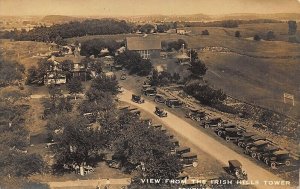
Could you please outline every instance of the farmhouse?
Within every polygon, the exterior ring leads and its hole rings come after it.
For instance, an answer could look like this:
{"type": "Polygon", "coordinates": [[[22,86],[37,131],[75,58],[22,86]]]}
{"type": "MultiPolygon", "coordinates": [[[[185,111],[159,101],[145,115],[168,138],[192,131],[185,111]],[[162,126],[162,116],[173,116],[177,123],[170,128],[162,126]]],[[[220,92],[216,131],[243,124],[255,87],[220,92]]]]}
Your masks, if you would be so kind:
{"type": "Polygon", "coordinates": [[[146,37],[127,37],[126,40],[126,46],[127,50],[132,51],[138,52],[143,59],[158,58],[160,57],[161,45],[161,41],[158,39],[146,37]]]}

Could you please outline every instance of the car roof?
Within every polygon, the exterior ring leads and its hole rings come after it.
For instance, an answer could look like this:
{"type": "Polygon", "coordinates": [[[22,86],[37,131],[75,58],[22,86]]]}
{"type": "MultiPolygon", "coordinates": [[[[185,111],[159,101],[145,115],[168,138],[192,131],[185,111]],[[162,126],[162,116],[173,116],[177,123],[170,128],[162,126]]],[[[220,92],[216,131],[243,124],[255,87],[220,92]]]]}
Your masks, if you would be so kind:
{"type": "Polygon", "coordinates": [[[236,128],[225,128],[226,131],[242,131],[240,129],[236,128]]]}
{"type": "Polygon", "coordinates": [[[253,143],[253,144],[258,146],[261,145],[269,143],[268,142],[264,140],[259,140],[253,143]]]}
{"type": "Polygon", "coordinates": [[[246,132],[242,135],[247,136],[254,136],[256,134],[252,132],[246,132]]]}
{"type": "Polygon", "coordinates": [[[228,163],[235,167],[240,167],[243,165],[237,160],[229,160],[228,163]]]}
{"type": "Polygon", "coordinates": [[[256,135],[255,135],[251,137],[253,138],[251,139],[262,139],[262,140],[266,138],[256,135]]]}
{"type": "Polygon", "coordinates": [[[279,147],[271,145],[269,146],[268,147],[267,145],[266,150],[274,150],[279,149],[279,147]]]}
{"type": "Polygon", "coordinates": [[[279,150],[273,153],[274,155],[278,155],[289,154],[289,152],[285,150],[279,150]]]}
{"type": "Polygon", "coordinates": [[[191,157],[196,156],[197,158],[197,154],[190,152],[186,153],[185,153],[180,156],[185,157],[191,157]]]}
{"type": "Polygon", "coordinates": [[[179,147],[175,150],[180,151],[188,149],[191,149],[189,147],[185,146],[181,146],[179,147]]]}

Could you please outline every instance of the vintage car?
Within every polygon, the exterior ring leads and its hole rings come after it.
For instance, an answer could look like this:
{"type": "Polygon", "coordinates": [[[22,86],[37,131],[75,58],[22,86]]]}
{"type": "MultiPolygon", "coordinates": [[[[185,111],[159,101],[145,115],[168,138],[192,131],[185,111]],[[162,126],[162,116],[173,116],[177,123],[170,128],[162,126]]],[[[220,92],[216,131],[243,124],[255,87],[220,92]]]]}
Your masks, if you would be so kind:
{"type": "Polygon", "coordinates": [[[274,152],[268,156],[264,158],[264,162],[268,165],[273,169],[277,169],[275,168],[279,165],[283,165],[290,166],[292,161],[292,158],[290,156],[289,152],[288,152],[284,150],[279,150],[274,152]]]}
{"type": "Polygon", "coordinates": [[[237,160],[230,160],[228,161],[229,165],[228,169],[230,174],[234,175],[238,180],[247,180],[248,178],[248,177],[245,171],[242,170],[242,164],[237,160]]]}
{"type": "Polygon", "coordinates": [[[185,153],[181,154],[181,158],[180,159],[181,163],[183,166],[184,167],[188,167],[190,166],[197,167],[198,163],[197,154],[191,153],[193,152],[187,152],[189,153],[185,153]]]}
{"type": "Polygon", "coordinates": [[[165,103],[166,99],[166,97],[164,95],[160,94],[156,94],[154,100],[156,102],[161,103],[165,103]]]}
{"type": "Polygon", "coordinates": [[[208,118],[208,120],[205,120],[202,124],[202,125],[204,128],[217,127],[222,125],[222,119],[219,117],[211,117],[213,118],[208,118]]]}
{"type": "Polygon", "coordinates": [[[247,154],[251,155],[252,158],[256,158],[257,153],[263,151],[264,149],[265,148],[269,146],[270,146],[270,142],[265,140],[260,140],[255,142],[251,144],[250,144],[246,147],[245,154],[247,154]]]}
{"type": "Polygon", "coordinates": [[[131,111],[130,112],[130,113],[136,116],[140,116],[141,112],[140,110],[133,110],[131,111]]]}
{"type": "Polygon", "coordinates": [[[159,107],[155,107],[155,112],[154,113],[160,117],[167,117],[167,111],[166,113],[164,109],[159,107]]]}
{"type": "Polygon", "coordinates": [[[258,160],[265,160],[263,159],[269,156],[276,151],[280,150],[280,148],[274,145],[269,145],[271,146],[268,146],[265,148],[260,152],[258,152],[256,156],[258,160]]]}
{"type": "Polygon", "coordinates": [[[260,136],[254,135],[250,137],[249,137],[244,140],[240,141],[240,147],[245,148],[254,142],[261,140],[266,140],[266,138],[260,136]]]}
{"type": "Polygon", "coordinates": [[[225,132],[225,130],[231,128],[229,129],[236,128],[238,127],[234,124],[228,123],[230,124],[223,124],[222,126],[222,124],[218,126],[215,130],[215,131],[217,134],[217,135],[222,137],[225,132]]]}
{"type": "Polygon", "coordinates": [[[245,132],[241,135],[243,136],[237,140],[236,143],[237,145],[241,147],[241,146],[244,140],[245,141],[249,139],[249,138],[255,135],[255,133],[251,132],[245,132]]]}
{"type": "Polygon", "coordinates": [[[238,128],[226,128],[222,134],[222,137],[227,141],[233,140],[236,141],[240,138],[242,137],[243,130],[242,130],[238,128]]]}
{"type": "Polygon", "coordinates": [[[171,108],[178,108],[182,107],[183,103],[179,100],[175,98],[171,99],[167,99],[165,102],[166,105],[171,108]]]}
{"type": "Polygon", "coordinates": [[[160,124],[154,124],[151,126],[155,129],[161,129],[162,127],[162,125],[160,124]]]}
{"type": "Polygon", "coordinates": [[[192,108],[190,108],[188,112],[185,116],[186,118],[190,118],[191,119],[199,122],[204,119],[205,121],[205,117],[207,119],[205,111],[202,111],[198,109],[192,108]]]}
{"type": "Polygon", "coordinates": [[[179,156],[183,155],[182,154],[190,152],[191,150],[189,147],[183,146],[181,147],[176,148],[176,154],[179,156]]]}
{"type": "Polygon", "coordinates": [[[143,90],[143,94],[147,96],[154,96],[158,93],[157,92],[155,87],[149,87],[143,90]]]}
{"type": "Polygon", "coordinates": [[[132,94],[132,99],[131,100],[136,103],[139,103],[140,104],[145,102],[144,99],[142,99],[140,95],[138,95],[132,94]]]}
{"type": "Polygon", "coordinates": [[[167,133],[163,133],[167,136],[167,138],[171,139],[175,137],[174,136],[172,133],[168,132],[165,132],[167,133]]]}

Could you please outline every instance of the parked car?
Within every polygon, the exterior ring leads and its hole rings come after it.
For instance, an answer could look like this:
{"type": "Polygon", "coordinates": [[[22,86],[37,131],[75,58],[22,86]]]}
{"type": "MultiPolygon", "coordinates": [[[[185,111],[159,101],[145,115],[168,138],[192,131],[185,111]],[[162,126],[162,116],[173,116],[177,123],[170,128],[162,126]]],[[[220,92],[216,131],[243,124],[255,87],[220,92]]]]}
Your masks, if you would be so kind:
{"type": "Polygon", "coordinates": [[[238,139],[242,137],[243,130],[242,130],[238,128],[226,128],[222,134],[222,137],[227,141],[233,140],[237,141],[238,139]]]}
{"type": "Polygon", "coordinates": [[[234,124],[229,123],[231,124],[226,124],[222,125],[222,124],[218,126],[215,130],[215,132],[216,132],[218,136],[222,137],[225,132],[225,130],[230,128],[233,129],[231,128],[236,128],[238,127],[234,124]]]}
{"type": "Polygon", "coordinates": [[[192,150],[188,147],[185,146],[181,147],[176,148],[176,154],[179,156],[183,155],[182,154],[190,152],[192,150]]]}
{"type": "Polygon", "coordinates": [[[264,149],[265,148],[271,144],[268,141],[264,140],[260,140],[255,142],[251,144],[249,144],[246,148],[245,153],[251,155],[252,158],[256,158],[257,153],[263,151],[264,149]]]}
{"type": "Polygon", "coordinates": [[[157,92],[155,87],[149,87],[151,88],[146,88],[143,92],[144,95],[149,96],[154,96],[158,93],[157,92]]]}
{"type": "Polygon", "coordinates": [[[228,169],[230,174],[234,175],[238,180],[246,180],[248,179],[247,174],[242,168],[242,164],[237,160],[230,160],[228,161],[229,165],[228,169]]]}
{"type": "Polygon", "coordinates": [[[168,107],[174,108],[178,108],[182,107],[183,103],[179,100],[175,98],[173,99],[167,99],[165,103],[168,107]]]}
{"type": "Polygon", "coordinates": [[[258,160],[265,160],[263,159],[270,156],[270,155],[276,151],[280,150],[280,148],[274,145],[269,145],[271,146],[268,146],[262,150],[263,151],[257,153],[257,155],[256,155],[258,160]]]}
{"type": "Polygon", "coordinates": [[[180,159],[181,163],[183,166],[184,167],[188,167],[190,166],[197,167],[198,163],[197,154],[191,153],[193,152],[187,152],[189,153],[184,153],[182,154],[180,159]]]}
{"type": "Polygon", "coordinates": [[[265,157],[264,162],[268,165],[273,169],[274,169],[279,165],[283,165],[290,166],[292,161],[292,158],[290,156],[289,152],[288,152],[284,150],[278,150],[280,151],[276,151],[269,156],[267,157],[265,157]]]}
{"type": "Polygon", "coordinates": [[[251,132],[245,132],[241,135],[243,136],[237,140],[236,143],[237,145],[241,147],[242,143],[255,135],[255,133],[251,132]]]}
{"type": "Polygon", "coordinates": [[[221,126],[222,122],[222,119],[219,117],[211,117],[213,118],[208,118],[208,120],[205,120],[202,124],[203,127],[205,128],[216,127],[221,126]]]}
{"type": "Polygon", "coordinates": [[[207,119],[205,111],[202,111],[198,109],[192,108],[188,110],[190,111],[186,114],[185,118],[186,117],[199,122],[204,119],[205,121],[205,117],[207,119]]]}
{"type": "Polygon", "coordinates": [[[160,94],[156,94],[154,100],[156,102],[161,103],[165,103],[166,99],[166,97],[164,95],[160,94]]]}
{"type": "Polygon", "coordinates": [[[259,136],[255,135],[250,137],[249,137],[244,140],[240,141],[241,143],[240,142],[240,147],[245,148],[254,142],[262,140],[266,140],[266,138],[259,136]]]}
{"type": "Polygon", "coordinates": [[[161,129],[162,127],[162,125],[160,124],[153,124],[152,127],[156,129],[161,129]]]}
{"type": "Polygon", "coordinates": [[[131,100],[136,103],[139,103],[140,104],[145,102],[145,100],[140,97],[142,96],[138,95],[132,94],[132,99],[131,100]]]}
{"type": "Polygon", "coordinates": [[[167,111],[166,113],[164,109],[159,107],[155,107],[155,114],[159,116],[160,117],[167,117],[167,111]]]}

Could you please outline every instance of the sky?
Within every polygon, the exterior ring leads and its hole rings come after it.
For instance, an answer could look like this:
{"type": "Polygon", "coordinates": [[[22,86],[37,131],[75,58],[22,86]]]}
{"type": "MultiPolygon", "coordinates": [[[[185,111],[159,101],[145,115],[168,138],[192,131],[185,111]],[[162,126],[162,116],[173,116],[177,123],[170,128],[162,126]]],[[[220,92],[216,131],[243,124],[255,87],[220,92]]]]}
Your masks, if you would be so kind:
{"type": "Polygon", "coordinates": [[[0,15],[18,16],[23,15],[81,15],[85,16],[92,15],[118,16],[141,15],[159,14],[166,15],[183,15],[200,13],[213,15],[218,14],[243,13],[263,13],[267,14],[272,13],[300,13],[300,0],[0,0],[0,15]]]}

